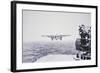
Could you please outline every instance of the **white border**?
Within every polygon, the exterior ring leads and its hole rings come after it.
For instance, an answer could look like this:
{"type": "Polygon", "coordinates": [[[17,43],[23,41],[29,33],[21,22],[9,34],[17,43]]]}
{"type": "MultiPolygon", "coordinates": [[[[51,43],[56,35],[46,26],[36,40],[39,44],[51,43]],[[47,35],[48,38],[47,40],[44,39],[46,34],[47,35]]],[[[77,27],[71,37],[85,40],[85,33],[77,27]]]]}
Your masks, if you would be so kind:
{"type": "Polygon", "coordinates": [[[79,7],[81,8],[73,7],[67,7],[67,6],[65,7],[53,6],[37,5],[20,4],[17,4],[17,25],[16,23],[17,27],[17,42],[16,40],[17,44],[17,48],[16,46],[17,52],[17,62],[16,60],[17,64],[17,70],[26,69],[32,69],[45,68],[60,67],[64,67],[79,66],[83,66],[92,65],[96,65],[96,59],[95,61],[96,57],[96,48],[95,48],[96,46],[95,41],[96,41],[95,37],[96,38],[95,34],[96,30],[96,20],[94,19],[96,19],[95,15],[96,15],[95,11],[96,13],[95,9],[91,8],[83,8],[79,7]],[[91,40],[91,48],[92,46],[91,51],[91,58],[92,58],[91,60],[81,61],[73,61],[69,62],[71,61],[65,62],[56,62],[52,63],[54,62],[50,63],[23,63],[22,65],[22,9],[35,10],[42,10],[57,11],[63,11],[78,12],[82,12],[91,13],[91,27],[92,25],[91,30],[92,30],[91,33],[91,37],[92,35],[91,40]]]}

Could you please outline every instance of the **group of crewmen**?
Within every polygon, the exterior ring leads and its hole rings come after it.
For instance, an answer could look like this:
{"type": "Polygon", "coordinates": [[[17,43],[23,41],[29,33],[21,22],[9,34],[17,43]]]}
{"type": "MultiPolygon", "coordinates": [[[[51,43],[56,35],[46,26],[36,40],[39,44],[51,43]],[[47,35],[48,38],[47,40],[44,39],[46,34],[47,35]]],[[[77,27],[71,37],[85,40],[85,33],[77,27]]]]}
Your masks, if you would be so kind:
{"type": "MultiPolygon", "coordinates": [[[[77,58],[79,58],[80,57],[79,54],[81,54],[81,57],[83,59],[83,55],[85,59],[85,56],[90,55],[91,54],[91,27],[89,27],[87,31],[85,25],[82,24],[82,25],[79,26],[79,35],[80,35],[80,49],[78,50],[80,52],[77,54],[77,58]],[[81,53],[80,53],[81,52],[81,53]]],[[[86,57],[90,59],[90,56],[86,57]]]]}

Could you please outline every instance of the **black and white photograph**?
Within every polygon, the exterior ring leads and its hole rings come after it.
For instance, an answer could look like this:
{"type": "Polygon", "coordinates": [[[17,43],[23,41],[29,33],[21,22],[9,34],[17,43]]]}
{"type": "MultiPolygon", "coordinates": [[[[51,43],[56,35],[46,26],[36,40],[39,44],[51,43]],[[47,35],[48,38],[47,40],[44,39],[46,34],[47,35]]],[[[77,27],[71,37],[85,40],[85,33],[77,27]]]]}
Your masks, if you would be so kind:
{"type": "Polygon", "coordinates": [[[20,71],[30,71],[45,70],[60,69],[75,68],[92,67],[96,67],[97,65],[97,20],[97,6],[80,5],[62,4],[50,3],[32,2],[28,2],[12,1],[12,24],[11,22],[12,28],[12,53],[12,62],[11,67],[13,72],[20,71]]]}
{"type": "Polygon", "coordinates": [[[66,61],[89,60],[91,59],[91,14],[89,13],[69,12],[65,12],[45,11],[23,10],[23,45],[22,62],[25,63],[43,62],[62,61],[66,61]]]}

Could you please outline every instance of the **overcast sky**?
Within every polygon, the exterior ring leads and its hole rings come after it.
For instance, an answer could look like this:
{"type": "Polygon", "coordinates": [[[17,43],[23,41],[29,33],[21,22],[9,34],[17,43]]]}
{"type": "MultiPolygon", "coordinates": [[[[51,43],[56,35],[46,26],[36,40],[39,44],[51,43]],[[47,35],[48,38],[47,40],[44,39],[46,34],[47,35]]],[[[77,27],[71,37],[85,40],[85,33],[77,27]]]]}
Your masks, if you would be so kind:
{"type": "MultiPolygon", "coordinates": [[[[91,25],[91,14],[87,13],[78,13],[72,12],[74,13],[70,12],[58,12],[42,11],[35,11],[23,10],[23,41],[26,42],[42,41],[48,40],[47,41],[51,39],[45,37],[41,37],[41,35],[57,35],[55,34],[61,35],[59,34],[66,35],[73,35],[69,37],[73,37],[74,35],[74,37],[78,36],[78,28],[79,30],[78,26],[82,24],[86,24],[84,25],[89,26],[91,25]]],[[[66,40],[70,38],[64,38],[66,40]]]]}

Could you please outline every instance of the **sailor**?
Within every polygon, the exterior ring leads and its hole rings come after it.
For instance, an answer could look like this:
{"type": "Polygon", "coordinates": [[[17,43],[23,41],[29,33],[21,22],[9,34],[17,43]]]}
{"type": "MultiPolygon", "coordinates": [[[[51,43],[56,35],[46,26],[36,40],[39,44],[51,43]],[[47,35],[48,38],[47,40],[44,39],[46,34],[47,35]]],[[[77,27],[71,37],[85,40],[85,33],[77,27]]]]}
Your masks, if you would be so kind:
{"type": "Polygon", "coordinates": [[[89,51],[90,53],[91,49],[91,26],[90,29],[88,31],[88,36],[87,34],[88,39],[87,44],[88,44],[87,51],[89,51]]]}
{"type": "Polygon", "coordinates": [[[85,45],[86,43],[86,39],[87,33],[85,27],[85,25],[81,24],[83,25],[79,26],[80,28],[79,29],[79,33],[81,37],[81,45],[85,45]]]}

